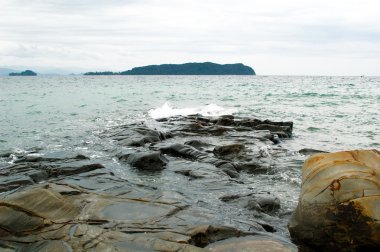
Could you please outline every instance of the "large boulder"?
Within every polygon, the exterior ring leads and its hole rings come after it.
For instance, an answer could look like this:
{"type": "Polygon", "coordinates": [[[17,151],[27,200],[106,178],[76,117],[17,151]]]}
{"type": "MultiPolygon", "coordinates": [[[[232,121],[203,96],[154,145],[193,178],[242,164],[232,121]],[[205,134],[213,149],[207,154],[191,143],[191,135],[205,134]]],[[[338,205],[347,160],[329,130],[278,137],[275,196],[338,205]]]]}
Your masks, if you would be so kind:
{"type": "Polygon", "coordinates": [[[376,150],[356,150],[331,153],[322,153],[311,156],[304,164],[302,174],[302,187],[298,205],[289,222],[289,230],[293,240],[299,244],[315,248],[319,250],[350,251],[362,250],[380,247],[380,152],[376,150]]]}

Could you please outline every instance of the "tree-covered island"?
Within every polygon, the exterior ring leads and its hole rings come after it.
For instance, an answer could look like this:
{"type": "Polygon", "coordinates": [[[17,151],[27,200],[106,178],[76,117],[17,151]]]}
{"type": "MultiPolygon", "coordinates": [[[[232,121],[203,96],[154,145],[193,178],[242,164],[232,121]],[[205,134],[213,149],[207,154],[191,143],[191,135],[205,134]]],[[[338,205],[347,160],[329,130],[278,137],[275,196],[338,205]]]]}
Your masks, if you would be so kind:
{"type": "Polygon", "coordinates": [[[108,71],[104,72],[88,72],[83,75],[255,75],[255,72],[252,68],[241,63],[231,64],[218,64],[210,62],[206,62],[204,63],[196,63],[174,64],[150,65],[146,66],[138,67],[133,68],[130,70],[119,72],[112,72],[108,71]]]}
{"type": "Polygon", "coordinates": [[[27,71],[19,72],[20,73],[15,72],[9,73],[9,76],[37,76],[37,73],[34,72],[30,70],[25,70],[27,71]]]}

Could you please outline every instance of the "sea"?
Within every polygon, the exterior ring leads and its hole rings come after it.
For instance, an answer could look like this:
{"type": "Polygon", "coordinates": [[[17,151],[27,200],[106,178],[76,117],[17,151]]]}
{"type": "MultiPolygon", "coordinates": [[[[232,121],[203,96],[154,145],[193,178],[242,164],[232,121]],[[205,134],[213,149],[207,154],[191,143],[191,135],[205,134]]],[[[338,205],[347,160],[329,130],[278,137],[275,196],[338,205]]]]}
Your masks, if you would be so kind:
{"type": "MultiPolygon", "coordinates": [[[[9,152],[20,153],[35,151],[42,153],[56,152],[69,150],[82,153],[92,158],[106,159],[106,150],[114,147],[112,141],[106,141],[100,137],[101,133],[115,126],[138,122],[154,125],[156,119],[180,115],[201,114],[205,116],[216,116],[229,114],[278,121],[294,121],[293,137],[280,144],[291,153],[288,167],[284,168],[279,174],[272,174],[254,177],[252,183],[262,183],[275,195],[279,196],[285,206],[290,212],[296,206],[301,182],[302,163],[309,156],[300,154],[299,150],[307,148],[330,152],[342,150],[361,149],[380,149],[380,77],[357,76],[353,77],[327,76],[38,76],[36,77],[0,77],[0,154],[9,152]]],[[[108,165],[130,180],[141,179],[129,172],[118,170],[117,164],[108,165]]],[[[10,161],[1,158],[0,163],[10,161]]],[[[159,183],[159,178],[155,178],[155,183],[159,183]]]]}

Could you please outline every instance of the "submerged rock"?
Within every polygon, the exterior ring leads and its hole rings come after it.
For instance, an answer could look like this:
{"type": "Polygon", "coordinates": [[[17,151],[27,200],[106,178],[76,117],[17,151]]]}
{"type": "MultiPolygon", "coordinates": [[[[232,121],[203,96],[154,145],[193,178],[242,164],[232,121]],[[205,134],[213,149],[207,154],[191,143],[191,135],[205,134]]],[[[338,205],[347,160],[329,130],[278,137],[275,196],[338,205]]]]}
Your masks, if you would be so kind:
{"type": "Polygon", "coordinates": [[[293,240],[300,244],[319,249],[328,250],[353,251],[380,247],[380,152],[376,150],[355,150],[324,154],[316,154],[305,161],[302,174],[302,187],[298,205],[289,223],[288,227],[293,240]]]}
{"type": "Polygon", "coordinates": [[[281,208],[280,199],[276,197],[262,196],[256,196],[258,197],[254,197],[248,201],[248,203],[246,207],[249,209],[255,210],[268,213],[277,211],[281,208]]]}

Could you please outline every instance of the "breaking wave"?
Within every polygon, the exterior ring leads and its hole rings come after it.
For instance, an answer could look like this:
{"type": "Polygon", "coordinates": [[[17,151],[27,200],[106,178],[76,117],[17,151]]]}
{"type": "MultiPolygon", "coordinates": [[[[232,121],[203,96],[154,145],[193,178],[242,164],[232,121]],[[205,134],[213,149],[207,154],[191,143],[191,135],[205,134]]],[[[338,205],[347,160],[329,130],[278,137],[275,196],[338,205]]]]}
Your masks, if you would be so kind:
{"type": "Polygon", "coordinates": [[[166,102],[162,105],[162,106],[148,111],[149,116],[155,119],[171,117],[176,116],[180,116],[178,115],[185,116],[195,114],[199,114],[205,116],[213,116],[230,115],[236,113],[237,113],[237,109],[231,108],[226,108],[219,106],[215,104],[209,104],[204,106],[184,108],[177,108],[173,107],[170,103],[166,102]]]}

